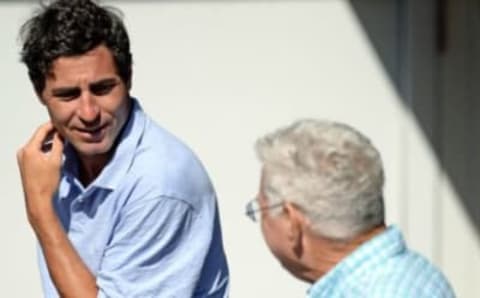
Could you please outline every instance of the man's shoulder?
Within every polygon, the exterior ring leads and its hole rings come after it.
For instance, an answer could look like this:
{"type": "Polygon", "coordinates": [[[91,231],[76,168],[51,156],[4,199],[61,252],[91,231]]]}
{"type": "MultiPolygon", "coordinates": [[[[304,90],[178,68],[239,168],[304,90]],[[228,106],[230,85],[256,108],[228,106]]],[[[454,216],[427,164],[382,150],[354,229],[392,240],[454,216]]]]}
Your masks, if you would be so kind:
{"type": "Polygon", "coordinates": [[[441,271],[426,258],[418,253],[408,249],[403,253],[393,257],[385,263],[380,265],[376,272],[372,272],[372,281],[370,290],[371,297],[440,297],[451,298],[455,297],[451,288],[446,278],[441,271]]]}
{"type": "MultiPolygon", "coordinates": [[[[149,155],[153,155],[156,159],[151,162],[163,162],[168,159],[189,159],[196,160],[197,158],[191,149],[179,138],[154,120],[142,109],[138,99],[133,99],[134,104],[133,109],[134,119],[132,123],[132,131],[126,135],[137,143],[133,146],[129,145],[129,149],[135,148],[134,153],[135,157],[141,157],[149,155]]],[[[138,163],[142,159],[135,159],[138,163]]]]}
{"type": "Polygon", "coordinates": [[[443,273],[425,257],[409,248],[406,244],[399,228],[391,226],[359,248],[343,262],[345,273],[339,284],[348,291],[356,291],[362,293],[359,297],[441,297],[450,298],[454,296],[449,284],[443,273]]]}
{"type": "Polygon", "coordinates": [[[125,187],[132,189],[136,194],[141,193],[141,194],[148,193],[148,197],[168,197],[187,201],[194,205],[200,201],[205,197],[214,197],[214,191],[207,173],[202,164],[195,154],[191,149],[175,136],[151,120],[147,120],[144,133],[137,145],[135,153],[127,174],[125,187]]]}
{"type": "Polygon", "coordinates": [[[180,173],[187,176],[196,175],[197,179],[202,177],[206,179],[206,173],[202,164],[197,156],[188,145],[187,145],[177,137],[156,123],[150,120],[146,125],[144,134],[142,138],[139,142],[136,149],[135,156],[132,166],[141,167],[143,169],[152,171],[155,176],[162,176],[175,177],[174,173],[180,173]]]}
{"type": "Polygon", "coordinates": [[[363,272],[362,277],[356,276],[351,276],[336,281],[331,290],[331,295],[317,297],[348,297],[383,298],[402,298],[406,297],[425,298],[455,298],[454,292],[446,279],[441,272],[437,269],[427,260],[416,253],[414,257],[406,259],[399,259],[389,264],[384,264],[368,272],[363,272]]]}

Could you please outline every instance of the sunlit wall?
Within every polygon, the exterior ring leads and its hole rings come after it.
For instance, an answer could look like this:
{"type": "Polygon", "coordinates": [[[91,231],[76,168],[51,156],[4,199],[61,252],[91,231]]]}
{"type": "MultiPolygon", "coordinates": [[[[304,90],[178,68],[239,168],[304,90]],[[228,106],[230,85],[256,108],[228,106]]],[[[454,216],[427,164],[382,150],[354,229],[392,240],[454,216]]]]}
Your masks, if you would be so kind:
{"type": "MultiPolygon", "coordinates": [[[[133,95],[139,98],[145,110],[159,123],[176,134],[194,149],[207,168],[218,193],[225,245],[231,271],[231,297],[302,297],[309,286],[296,280],[283,270],[265,246],[258,225],[251,222],[244,216],[244,204],[257,193],[260,168],[253,151],[253,143],[258,136],[299,118],[312,117],[331,119],[351,124],[369,136],[382,154],[387,176],[386,197],[388,223],[395,223],[405,229],[411,246],[421,251],[443,269],[451,280],[460,297],[474,297],[473,282],[464,282],[465,274],[475,274],[475,267],[469,272],[457,272],[454,261],[444,264],[442,255],[437,253],[436,233],[442,233],[442,241],[448,241],[450,234],[461,234],[473,255],[479,255],[479,243],[455,198],[455,193],[437,163],[415,120],[400,99],[348,2],[339,0],[314,1],[111,1],[123,10],[131,38],[134,57],[133,95]],[[430,197],[439,178],[444,196],[455,224],[446,231],[435,229],[431,211],[432,199],[414,205],[414,188],[430,197]],[[411,180],[412,175],[421,179],[417,182],[411,180]]],[[[0,111],[1,126],[4,130],[0,158],[2,173],[1,185],[3,206],[0,210],[0,233],[4,238],[0,255],[2,288],[5,297],[39,297],[41,292],[35,258],[35,241],[25,218],[22,193],[15,158],[15,150],[28,139],[34,128],[47,118],[47,114],[35,97],[24,68],[19,62],[17,30],[35,6],[29,2],[13,2],[0,2],[0,21],[1,59],[0,78],[3,94],[3,107],[0,111]]]]}

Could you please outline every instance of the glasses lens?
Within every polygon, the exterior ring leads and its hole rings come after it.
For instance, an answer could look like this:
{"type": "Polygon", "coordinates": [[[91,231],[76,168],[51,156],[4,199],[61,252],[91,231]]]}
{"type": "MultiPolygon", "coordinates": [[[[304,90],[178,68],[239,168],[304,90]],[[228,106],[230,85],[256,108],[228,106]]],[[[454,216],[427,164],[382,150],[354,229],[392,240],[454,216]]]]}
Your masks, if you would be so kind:
{"type": "Polygon", "coordinates": [[[252,199],[246,206],[246,214],[253,222],[257,221],[256,215],[256,211],[259,209],[256,206],[256,199],[252,199]]]}

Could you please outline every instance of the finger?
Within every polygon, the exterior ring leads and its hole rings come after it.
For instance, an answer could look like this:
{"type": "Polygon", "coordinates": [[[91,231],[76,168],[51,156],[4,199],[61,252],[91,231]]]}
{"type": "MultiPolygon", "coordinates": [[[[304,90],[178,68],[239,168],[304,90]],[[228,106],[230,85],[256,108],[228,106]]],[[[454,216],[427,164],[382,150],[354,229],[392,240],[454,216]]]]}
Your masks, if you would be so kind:
{"type": "Polygon", "coordinates": [[[60,156],[63,152],[64,145],[63,144],[63,140],[58,132],[55,131],[53,135],[52,143],[52,147],[51,152],[54,156],[60,156]]]}
{"type": "Polygon", "coordinates": [[[16,154],[17,160],[18,165],[21,165],[23,158],[23,152],[24,154],[23,148],[22,148],[18,150],[16,154]]]}
{"type": "Polygon", "coordinates": [[[42,145],[46,140],[49,133],[51,134],[54,130],[55,129],[52,123],[50,121],[46,123],[45,123],[38,127],[28,143],[29,146],[33,146],[38,149],[41,149],[42,145]]]}

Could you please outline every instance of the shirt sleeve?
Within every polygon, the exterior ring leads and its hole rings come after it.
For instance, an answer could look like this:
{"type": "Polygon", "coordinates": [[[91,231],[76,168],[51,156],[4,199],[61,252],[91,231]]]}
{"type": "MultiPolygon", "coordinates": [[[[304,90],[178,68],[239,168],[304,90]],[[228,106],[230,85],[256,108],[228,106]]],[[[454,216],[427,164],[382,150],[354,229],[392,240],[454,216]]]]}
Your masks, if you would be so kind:
{"type": "Polygon", "coordinates": [[[203,216],[182,200],[166,197],[160,197],[135,203],[128,207],[117,223],[110,242],[105,251],[97,278],[97,285],[99,289],[98,297],[192,297],[199,278],[212,237],[213,217],[209,216],[203,216]]]}

